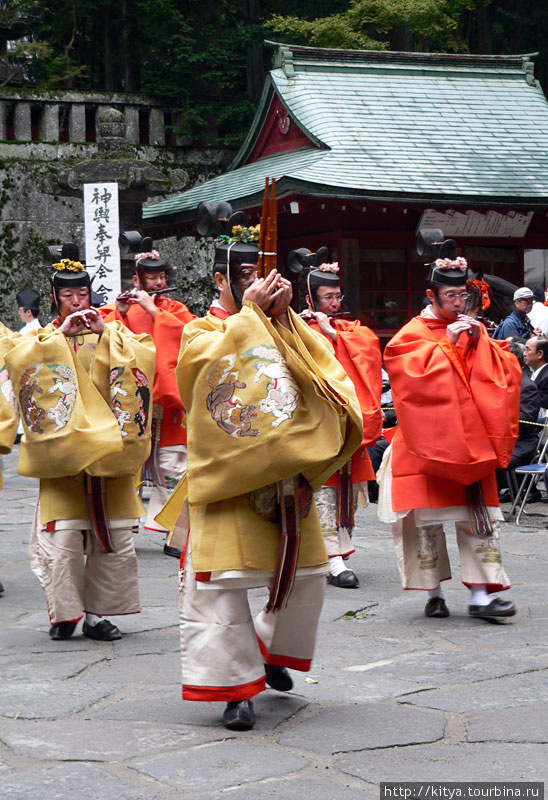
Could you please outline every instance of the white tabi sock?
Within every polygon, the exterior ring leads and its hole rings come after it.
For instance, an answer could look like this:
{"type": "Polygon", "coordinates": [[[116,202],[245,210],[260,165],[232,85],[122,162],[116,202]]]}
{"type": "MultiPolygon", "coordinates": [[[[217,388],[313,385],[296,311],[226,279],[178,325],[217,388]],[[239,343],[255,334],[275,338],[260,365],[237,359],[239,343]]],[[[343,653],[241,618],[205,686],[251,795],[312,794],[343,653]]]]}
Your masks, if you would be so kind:
{"type": "Polygon", "coordinates": [[[470,589],[471,593],[470,598],[470,605],[483,606],[487,606],[492,601],[488,593],[487,593],[484,585],[471,586],[470,589]]]}
{"type": "Polygon", "coordinates": [[[103,618],[104,617],[100,616],[86,612],[85,619],[86,623],[92,627],[98,624],[103,618]]]}
{"type": "Polygon", "coordinates": [[[341,556],[333,556],[329,558],[329,568],[330,574],[334,577],[349,569],[341,556]]]}
{"type": "Polygon", "coordinates": [[[432,590],[428,590],[428,597],[429,599],[437,597],[439,597],[443,599],[445,598],[444,592],[440,584],[437,588],[432,590]]]}

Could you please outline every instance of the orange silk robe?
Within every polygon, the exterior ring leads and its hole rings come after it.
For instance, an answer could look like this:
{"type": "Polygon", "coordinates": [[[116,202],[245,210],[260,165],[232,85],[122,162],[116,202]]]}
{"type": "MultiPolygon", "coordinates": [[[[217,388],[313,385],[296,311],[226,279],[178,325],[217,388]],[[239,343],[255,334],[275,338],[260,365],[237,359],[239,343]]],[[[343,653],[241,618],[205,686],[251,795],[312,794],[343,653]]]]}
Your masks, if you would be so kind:
{"type": "MultiPolygon", "coordinates": [[[[381,436],[382,418],[380,407],[380,399],[382,382],[381,375],[381,358],[378,337],[367,327],[361,325],[359,321],[350,321],[336,318],[330,320],[332,326],[337,332],[337,342],[323,334],[333,347],[337,359],[353,382],[361,407],[363,419],[363,436],[361,445],[352,458],[352,468],[351,472],[352,484],[375,479],[375,474],[366,447],[372,445],[381,436]]],[[[336,473],[326,482],[326,486],[339,486],[339,474],[336,473]]],[[[309,326],[318,332],[322,333],[317,322],[313,321],[309,326]]]]}
{"type": "Polygon", "coordinates": [[[175,371],[178,359],[183,326],[195,317],[184,304],[161,295],[155,298],[157,310],[155,319],[137,303],[132,303],[125,318],[120,314],[114,305],[105,306],[99,309],[105,321],[121,320],[133,333],[148,333],[152,335],[156,348],[156,363],[153,390],[153,403],[162,407],[164,411],[161,428],[160,447],[173,446],[186,443],[186,428],[181,427],[184,417],[184,413],[176,382],[175,371]]]}
{"type": "Polygon", "coordinates": [[[455,346],[446,335],[447,321],[417,315],[389,341],[384,353],[385,367],[389,375],[399,426],[393,438],[392,473],[392,504],[395,511],[426,507],[435,508],[467,505],[465,486],[481,479],[487,506],[498,506],[498,493],[494,473],[496,467],[507,467],[518,435],[518,425],[521,372],[517,359],[509,352],[507,343],[492,341],[483,327],[477,345],[464,333],[455,346]]]}

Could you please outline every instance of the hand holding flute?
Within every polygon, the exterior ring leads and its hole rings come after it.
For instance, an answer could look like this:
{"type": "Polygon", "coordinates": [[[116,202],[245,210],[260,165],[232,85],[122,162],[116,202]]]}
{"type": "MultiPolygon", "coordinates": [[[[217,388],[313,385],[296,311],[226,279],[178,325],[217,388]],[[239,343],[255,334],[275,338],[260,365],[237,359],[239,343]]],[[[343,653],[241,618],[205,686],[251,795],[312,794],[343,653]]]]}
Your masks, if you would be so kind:
{"type": "Polygon", "coordinates": [[[456,344],[461,334],[465,332],[475,341],[479,340],[481,329],[481,323],[473,317],[463,314],[459,314],[456,321],[447,325],[447,336],[452,342],[456,344]]]}
{"type": "Polygon", "coordinates": [[[155,319],[157,308],[152,295],[161,295],[176,291],[176,287],[169,287],[167,288],[147,291],[136,288],[130,291],[120,294],[116,299],[116,306],[119,313],[123,316],[127,315],[131,303],[137,303],[155,319]]]}

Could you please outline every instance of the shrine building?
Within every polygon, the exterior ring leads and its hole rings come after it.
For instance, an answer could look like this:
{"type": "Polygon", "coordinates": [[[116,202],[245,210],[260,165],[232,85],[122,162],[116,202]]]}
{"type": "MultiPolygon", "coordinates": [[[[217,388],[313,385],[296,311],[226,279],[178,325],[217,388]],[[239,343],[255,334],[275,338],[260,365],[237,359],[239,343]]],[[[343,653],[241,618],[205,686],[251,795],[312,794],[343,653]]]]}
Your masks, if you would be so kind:
{"type": "Polygon", "coordinates": [[[520,285],[548,284],[548,104],[534,75],[531,56],[488,56],[336,50],[268,43],[273,50],[273,69],[267,74],[263,93],[246,139],[226,173],[182,193],[143,208],[143,223],[147,234],[156,238],[193,236],[196,207],[203,200],[225,200],[251,214],[253,224],[258,221],[266,176],[276,178],[278,202],[278,250],[282,266],[290,249],[328,245],[341,266],[346,307],[386,340],[420,309],[424,293],[425,266],[415,250],[416,231],[422,227],[441,228],[445,236],[456,239],[460,254],[467,258],[472,269],[492,273],[520,285]]]}

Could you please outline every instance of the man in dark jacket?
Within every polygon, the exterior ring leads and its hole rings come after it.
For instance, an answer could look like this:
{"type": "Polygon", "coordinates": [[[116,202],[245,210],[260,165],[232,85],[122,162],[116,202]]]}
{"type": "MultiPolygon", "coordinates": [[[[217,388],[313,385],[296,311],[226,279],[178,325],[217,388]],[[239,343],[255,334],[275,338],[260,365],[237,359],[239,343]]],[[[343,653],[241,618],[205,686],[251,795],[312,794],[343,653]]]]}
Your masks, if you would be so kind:
{"type": "Polygon", "coordinates": [[[541,408],[545,410],[548,409],[548,368],[548,339],[536,336],[532,336],[525,344],[524,355],[524,360],[525,364],[531,371],[531,377],[538,389],[540,396],[541,408]]]}
{"type": "Polygon", "coordinates": [[[493,335],[493,339],[504,340],[513,337],[524,337],[528,338],[532,336],[534,332],[530,321],[526,315],[532,310],[534,296],[532,291],[526,287],[522,287],[515,291],[513,297],[515,307],[511,314],[504,319],[496,329],[493,335]]]}

